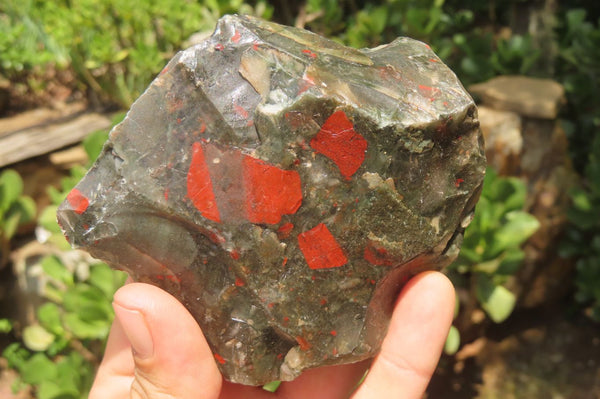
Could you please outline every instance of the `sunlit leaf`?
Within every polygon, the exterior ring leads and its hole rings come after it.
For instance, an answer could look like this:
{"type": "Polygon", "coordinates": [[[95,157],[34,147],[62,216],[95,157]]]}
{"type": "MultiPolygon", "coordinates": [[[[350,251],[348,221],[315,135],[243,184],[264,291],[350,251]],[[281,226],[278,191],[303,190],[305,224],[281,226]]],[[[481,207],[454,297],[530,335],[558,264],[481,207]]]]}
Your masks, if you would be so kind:
{"type": "Polygon", "coordinates": [[[55,335],[51,333],[44,328],[40,325],[32,325],[24,328],[23,333],[23,342],[27,348],[33,351],[44,351],[53,343],[55,339],[55,335]]]}

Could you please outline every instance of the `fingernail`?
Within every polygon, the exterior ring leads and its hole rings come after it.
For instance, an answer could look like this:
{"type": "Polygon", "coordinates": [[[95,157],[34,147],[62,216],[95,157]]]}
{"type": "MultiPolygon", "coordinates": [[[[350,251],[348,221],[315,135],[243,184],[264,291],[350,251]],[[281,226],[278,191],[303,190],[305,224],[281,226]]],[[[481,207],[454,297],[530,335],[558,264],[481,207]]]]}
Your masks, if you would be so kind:
{"type": "Polygon", "coordinates": [[[152,338],[143,314],[139,311],[126,308],[116,303],[113,303],[113,307],[117,318],[121,324],[134,352],[134,355],[141,359],[147,358],[153,355],[153,343],[152,338]]]}

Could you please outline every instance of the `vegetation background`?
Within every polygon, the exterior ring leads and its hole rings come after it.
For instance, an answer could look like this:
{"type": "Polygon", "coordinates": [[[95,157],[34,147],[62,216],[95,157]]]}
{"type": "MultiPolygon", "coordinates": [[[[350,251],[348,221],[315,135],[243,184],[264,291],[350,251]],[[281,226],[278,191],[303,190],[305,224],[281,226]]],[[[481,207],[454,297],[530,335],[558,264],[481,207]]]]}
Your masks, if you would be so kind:
{"type": "MultiPolygon", "coordinates": [[[[566,282],[568,294],[558,303],[549,303],[541,314],[566,320],[574,328],[584,328],[600,336],[600,211],[600,6],[596,0],[482,0],[340,0],[261,0],[244,2],[240,0],[4,0],[0,5],[0,116],[9,116],[33,108],[63,102],[84,102],[88,108],[116,113],[114,124],[122,119],[123,114],[177,50],[186,47],[192,35],[210,33],[221,14],[244,13],[308,29],[355,47],[370,47],[389,42],[398,36],[408,36],[427,42],[467,86],[500,75],[516,74],[552,79],[564,85],[567,100],[559,119],[568,138],[570,159],[581,180],[570,193],[569,223],[561,241],[561,255],[577,266],[566,282]]],[[[1,297],[0,331],[3,335],[1,369],[16,371],[11,390],[44,399],[86,398],[112,319],[111,297],[125,276],[68,248],[54,219],[55,209],[99,153],[108,132],[102,130],[87,137],[83,144],[89,162],[72,167],[58,184],[49,185],[44,201],[26,196],[22,176],[7,167],[0,172],[0,268],[4,281],[14,281],[15,265],[10,253],[34,236],[51,249],[33,261],[40,293],[28,322],[21,321],[10,312],[9,298],[1,297]]],[[[600,386],[570,386],[564,374],[529,373],[545,381],[523,380],[490,394],[480,389],[482,374],[463,372],[470,365],[463,360],[478,336],[517,335],[518,299],[507,283],[516,276],[524,255],[522,246],[538,227],[537,219],[526,211],[526,185],[520,178],[501,176],[490,168],[477,214],[467,233],[460,258],[448,271],[452,279],[485,313],[489,321],[474,337],[459,329],[469,329],[468,324],[452,328],[440,369],[429,392],[432,397],[449,397],[451,390],[461,397],[594,397],[600,386]]],[[[599,362],[586,365],[586,371],[600,380],[599,362]]]]}

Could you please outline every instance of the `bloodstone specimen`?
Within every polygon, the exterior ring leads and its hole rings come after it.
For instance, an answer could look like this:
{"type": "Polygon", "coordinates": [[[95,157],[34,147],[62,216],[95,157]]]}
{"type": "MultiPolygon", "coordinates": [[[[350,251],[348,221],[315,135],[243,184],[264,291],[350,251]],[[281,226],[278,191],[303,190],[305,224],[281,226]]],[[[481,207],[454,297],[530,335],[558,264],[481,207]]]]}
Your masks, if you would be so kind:
{"type": "Polygon", "coordinates": [[[177,297],[197,319],[227,380],[256,386],[273,380],[292,380],[305,368],[353,362],[375,355],[384,337],[395,297],[404,282],[419,271],[440,268],[454,260],[480,191],[485,164],[475,105],[455,76],[425,44],[404,37],[374,49],[353,50],[303,30],[285,27],[249,17],[225,16],[210,39],[176,55],[133,106],[124,121],[114,128],[100,158],[59,208],[58,218],[71,244],[131,274],[136,280],[155,284],[177,297]]]}

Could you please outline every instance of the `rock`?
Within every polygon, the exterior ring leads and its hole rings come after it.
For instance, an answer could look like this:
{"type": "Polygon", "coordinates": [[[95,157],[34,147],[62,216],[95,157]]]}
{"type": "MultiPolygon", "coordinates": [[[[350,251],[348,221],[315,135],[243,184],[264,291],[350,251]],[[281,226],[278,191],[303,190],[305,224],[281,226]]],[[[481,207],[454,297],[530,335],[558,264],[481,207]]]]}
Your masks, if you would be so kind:
{"type": "Polygon", "coordinates": [[[485,149],[488,165],[493,167],[499,174],[510,175],[518,172],[518,168],[523,147],[523,139],[521,129],[521,117],[514,112],[498,111],[481,105],[478,109],[481,130],[485,140],[485,149]]]}
{"type": "Polygon", "coordinates": [[[395,298],[404,282],[420,271],[440,268],[454,260],[482,185],[485,163],[475,105],[455,76],[425,44],[404,37],[374,49],[354,50],[300,29],[289,28],[248,17],[227,16],[221,19],[211,39],[176,55],[132,107],[125,120],[114,128],[97,162],[60,207],[57,216],[69,241],[141,281],[158,285],[173,294],[188,308],[200,325],[226,379],[255,386],[274,380],[291,380],[308,367],[355,362],[375,355],[384,337],[395,298]]]}
{"type": "MultiPolygon", "coordinates": [[[[485,139],[488,164],[496,169],[502,175],[519,177],[526,182],[528,188],[525,209],[537,218],[541,225],[524,246],[525,258],[514,279],[510,280],[509,287],[519,298],[518,307],[532,308],[545,304],[557,303],[568,294],[570,287],[563,281],[568,281],[574,269],[573,261],[561,258],[558,253],[559,245],[568,222],[567,213],[571,202],[569,191],[578,184],[578,177],[569,161],[567,137],[557,120],[535,118],[527,116],[529,110],[525,108],[515,111],[500,111],[481,105],[478,110],[481,129],[485,139]]],[[[556,83],[548,86],[560,86],[556,83]]],[[[460,332],[465,333],[466,327],[460,332]]]]}
{"type": "Polygon", "coordinates": [[[473,85],[469,87],[469,91],[482,99],[483,104],[497,110],[518,112],[521,115],[534,118],[549,119],[555,119],[561,106],[564,102],[564,88],[558,83],[549,79],[542,79],[519,76],[499,76],[486,82],[473,85]]]}

